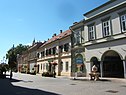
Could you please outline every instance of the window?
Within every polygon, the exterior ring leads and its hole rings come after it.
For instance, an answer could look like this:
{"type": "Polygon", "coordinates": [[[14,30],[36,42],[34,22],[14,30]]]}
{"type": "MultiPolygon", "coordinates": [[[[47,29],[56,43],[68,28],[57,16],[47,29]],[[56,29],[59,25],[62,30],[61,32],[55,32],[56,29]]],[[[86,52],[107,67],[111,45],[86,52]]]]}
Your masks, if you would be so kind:
{"type": "Polygon", "coordinates": [[[79,28],[78,30],[74,31],[74,44],[77,45],[77,44],[81,44],[81,30],[79,28]]]}
{"type": "Polygon", "coordinates": [[[43,52],[41,52],[41,59],[43,56],[43,52]]]}
{"type": "Polygon", "coordinates": [[[44,51],[42,51],[41,54],[41,58],[44,57],[44,51]]]}
{"type": "Polygon", "coordinates": [[[64,51],[67,52],[69,51],[69,43],[68,43],[64,45],[64,51]]]}
{"type": "Polygon", "coordinates": [[[56,47],[53,47],[53,52],[52,52],[54,56],[56,53],[56,47]]]}
{"type": "Polygon", "coordinates": [[[48,72],[49,68],[48,63],[46,63],[46,69],[48,72]]]}
{"type": "Polygon", "coordinates": [[[63,62],[61,62],[61,71],[63,71],[63,62]]]}
{"type": "Polygon", "coordinates": [[[45,64],[43,64],[43,70],[45,70],[45,64]]]}
{"type": "Polygon", "coordinates": [[[37,58],[39,58],[40,54],[38,52],[37,54],[37,58]]]}
{"type": "Polygon", "coordinates": [[[41,71],[42,69],[42,63],[41,65],[41,71]]]}
{"type": "Polygon", "coordinates": [[[126,30],[126,14],[125,14],[120,17],[121,23],[122,32],[125,32],[126,30]]]}
{"type": "Polygon", "coordinates": [[[59,46],[60,53],[64,52],[63,51],[63,45],[59,46]]]}
{"type": "Polygon", "coordinates": [[[46,56],[48,56],[49,52],[48,48],[46,51],[46,56]]]}
{"type": "Polygon", "coordinates": [[[51,55],[51,47],[49,50],[49,55],[51,55]]]}
{"type": "Polygon", "coordinates": [[[106,20],[105,22],[104,20],[102,24],[103,28],[103,37],[106,37],[111,35],[111,29],[110,20],[106,20]]]}
{"type": "Polygon", "coordinates": [[[45,51],[43,51],[43,58],[45,55],[45,51]]]}
{"type": "Polygon", "coordinates": [[[69,64],[70,63],[66,62],[66,73],[69,69],[69,64]]]}
{"type": "Polygon", "coordinates": [[[93,40],[96,39],[95,33],[95,29],[93,24],[92,26],[89,26],[88,29],[88,35],[89,33],[88,37],[89,35],[89,40],[93,40]]]}

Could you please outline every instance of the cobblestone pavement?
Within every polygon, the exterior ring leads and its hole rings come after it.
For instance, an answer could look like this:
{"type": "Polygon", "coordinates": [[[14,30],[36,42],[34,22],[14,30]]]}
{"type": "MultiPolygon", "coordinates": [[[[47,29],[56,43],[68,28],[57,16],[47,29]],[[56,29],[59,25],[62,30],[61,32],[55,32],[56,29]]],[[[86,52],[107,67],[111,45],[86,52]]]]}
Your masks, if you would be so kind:
{"type": "MultiPolygon", "coordinates": [[[[126,93],[126,81],[122,81],[118,79],[113,79],[105,80],[105,79],[101,81],[89,81],[88,79],[84,79],[74,80],[67,78],[63,77],[51,78],[47,77],[43,77],[39,75],[30,75],[18,73],[14,73],[13,80],[9,80],[5,79],[7,81],[6,86],[4,86],[4,88],[1,84],[5,85],[6,84],[2,82],[4,79],[0,79],[0,83],[1,87],[0,88],[3,89],[1,93],[0,91],[0,95],[125,95],[126,93]],[[8,84],[10,88],[6,87],[8,84]]],[[[122,80],[124,80],[123,78],[122,80]]]]}

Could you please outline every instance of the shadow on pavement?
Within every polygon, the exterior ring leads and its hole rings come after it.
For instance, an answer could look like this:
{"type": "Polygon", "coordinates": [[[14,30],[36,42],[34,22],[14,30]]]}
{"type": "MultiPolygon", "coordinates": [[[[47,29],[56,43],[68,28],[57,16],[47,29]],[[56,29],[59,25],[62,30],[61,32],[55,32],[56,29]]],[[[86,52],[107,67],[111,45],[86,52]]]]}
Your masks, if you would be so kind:
{"type": "Polygon", "coordinates": [[[21,87],[12,85],[11,82],[19,82],[23,80],[18,80],[12,79],[12,80],[5,78],[7,79],[0,79],[0,95],[61,95],[59,94],[58,94],[50,92],[40,90],[36,89],[33,89],[21,87]]]}

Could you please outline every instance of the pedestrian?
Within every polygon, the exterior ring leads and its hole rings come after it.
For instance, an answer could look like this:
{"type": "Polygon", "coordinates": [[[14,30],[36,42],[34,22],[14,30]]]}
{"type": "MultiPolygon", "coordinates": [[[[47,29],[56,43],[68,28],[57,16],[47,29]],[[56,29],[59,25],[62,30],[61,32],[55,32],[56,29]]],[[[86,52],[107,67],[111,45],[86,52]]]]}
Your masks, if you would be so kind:
{"type": "Polygon", "coordinates": [[[10,74],[10,79],[12,79],[13,74],[11,69],[10,74]]]}

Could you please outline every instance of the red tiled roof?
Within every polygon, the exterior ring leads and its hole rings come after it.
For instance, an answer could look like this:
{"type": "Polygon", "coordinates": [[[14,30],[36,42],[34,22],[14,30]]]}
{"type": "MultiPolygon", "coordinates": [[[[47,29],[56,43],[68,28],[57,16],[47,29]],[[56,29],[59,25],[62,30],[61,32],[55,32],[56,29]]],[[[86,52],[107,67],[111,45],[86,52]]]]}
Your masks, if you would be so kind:
{"type": "Polygon", "coordinates": [[[44,43],[40,42],[36,42],[36,43],[28,48],[28,50],[32,50],[33,49],[38,48],[44,43]]]}
{"type": "Polygon", "coordinates": [[[57,40],[57,39],[61,39],[71,34],[71,30],[67,30],[63,32],[56,36],[54,36],[43,44],[41,47],[43,47],[45,45],[57,40]]]}

